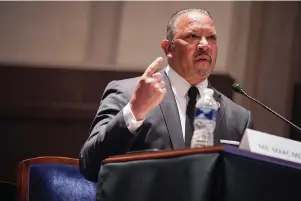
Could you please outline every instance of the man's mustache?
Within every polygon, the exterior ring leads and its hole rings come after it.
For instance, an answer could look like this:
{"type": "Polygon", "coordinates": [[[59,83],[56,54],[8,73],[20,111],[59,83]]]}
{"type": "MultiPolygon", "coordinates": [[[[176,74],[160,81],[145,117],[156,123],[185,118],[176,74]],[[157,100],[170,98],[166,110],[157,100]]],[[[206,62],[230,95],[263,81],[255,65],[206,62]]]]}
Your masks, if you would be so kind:
{"type": "Polygon", "coordinates": [[[195,57],[196,58],[203,56],[205,56],[209,58],[209,62],[213,61],[212,60],[212,58],[208,51],[204,50],[200,50],[195,57]]]}

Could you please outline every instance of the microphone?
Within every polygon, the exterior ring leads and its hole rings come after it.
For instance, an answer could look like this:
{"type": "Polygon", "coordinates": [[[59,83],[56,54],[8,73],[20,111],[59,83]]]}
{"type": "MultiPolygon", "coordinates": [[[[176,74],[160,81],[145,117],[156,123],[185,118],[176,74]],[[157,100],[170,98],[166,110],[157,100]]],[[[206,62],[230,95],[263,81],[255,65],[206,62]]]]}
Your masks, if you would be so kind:
{"type": "Polygon", "coordinates": [[[297,126],[277,113],[268,107],[257,100],[250,96],[245,92],[240,84],[236,83],[235,82],[232,86],[233,91],[237,93],[241,94],[245,96],[258,104],[272,113],[281,119],[288,123],[299,131],[301,132],[301,129],[297,126]]]}

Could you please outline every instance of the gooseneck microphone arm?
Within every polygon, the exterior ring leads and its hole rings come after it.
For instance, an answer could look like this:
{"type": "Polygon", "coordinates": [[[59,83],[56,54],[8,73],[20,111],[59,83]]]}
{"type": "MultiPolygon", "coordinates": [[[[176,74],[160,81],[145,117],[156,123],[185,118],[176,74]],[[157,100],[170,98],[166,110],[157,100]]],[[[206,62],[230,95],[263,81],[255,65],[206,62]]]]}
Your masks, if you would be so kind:
{"type": "Polygon", "coordinates": [[[300,128],[296,125],[280,115],[276,112],[271,109],[257,100],[250,96],[243,90],[242,86],[236,83],[232,85],[232,89],[237,93],[242,94],[245,96],[258,104],[269,111],[275,115],[279,118],[290,124],[292,126],[301,132],[301,128],[300,128]]]}

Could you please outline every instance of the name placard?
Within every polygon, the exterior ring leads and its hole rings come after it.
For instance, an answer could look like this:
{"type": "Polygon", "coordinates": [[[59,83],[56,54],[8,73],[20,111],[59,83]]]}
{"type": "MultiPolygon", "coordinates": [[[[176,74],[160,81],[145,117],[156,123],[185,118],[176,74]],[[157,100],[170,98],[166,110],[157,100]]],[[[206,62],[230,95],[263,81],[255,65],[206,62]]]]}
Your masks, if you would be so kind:
{"type": "Polygon", "coordinates": [[[293,141],[293,140],[277,136],[262,132],[250,129],[246,129],[242,140],[239,147],[241,149],[247,150],[251,152],[260,154],[281,159],[294,162],[299,163],[301,164],[301,142],[293,141]]]}

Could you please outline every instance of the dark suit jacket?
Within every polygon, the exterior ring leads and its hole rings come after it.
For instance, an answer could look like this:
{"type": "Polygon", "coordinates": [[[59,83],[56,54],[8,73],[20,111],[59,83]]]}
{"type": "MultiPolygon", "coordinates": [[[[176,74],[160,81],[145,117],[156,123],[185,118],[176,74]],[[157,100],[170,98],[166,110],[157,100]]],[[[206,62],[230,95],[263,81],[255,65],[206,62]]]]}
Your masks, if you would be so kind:
{"type": "MultiPolygon", "coordinates": [[[[158,149],[162,150],[177,149],[184,149],[185,147],[178,111],[174,95],[168,77],[164,71],[162,72],[167,92],[162,102],[149,113],[135,135],[130,132],[126,126],[122,109],[128,104],[139,78],[134,78],[117,81],[113,81],[108,84],[103,94],[99,108],[90,130],[90,135],[81,150],[79,159],[81,172],[88,180],[97,181],[98,174],[102,160],[112,155],[121,154],[131,151],[149,149],[158,149]]],[[[215,89],[214,98],[220,103],[220,107],[217,113],[217,120],[215,132],[215,144],[219,144],[220,139],[240,141],[246,128],[251,126],[251,117],[250,112],[233,102],[215,89]]]]}

